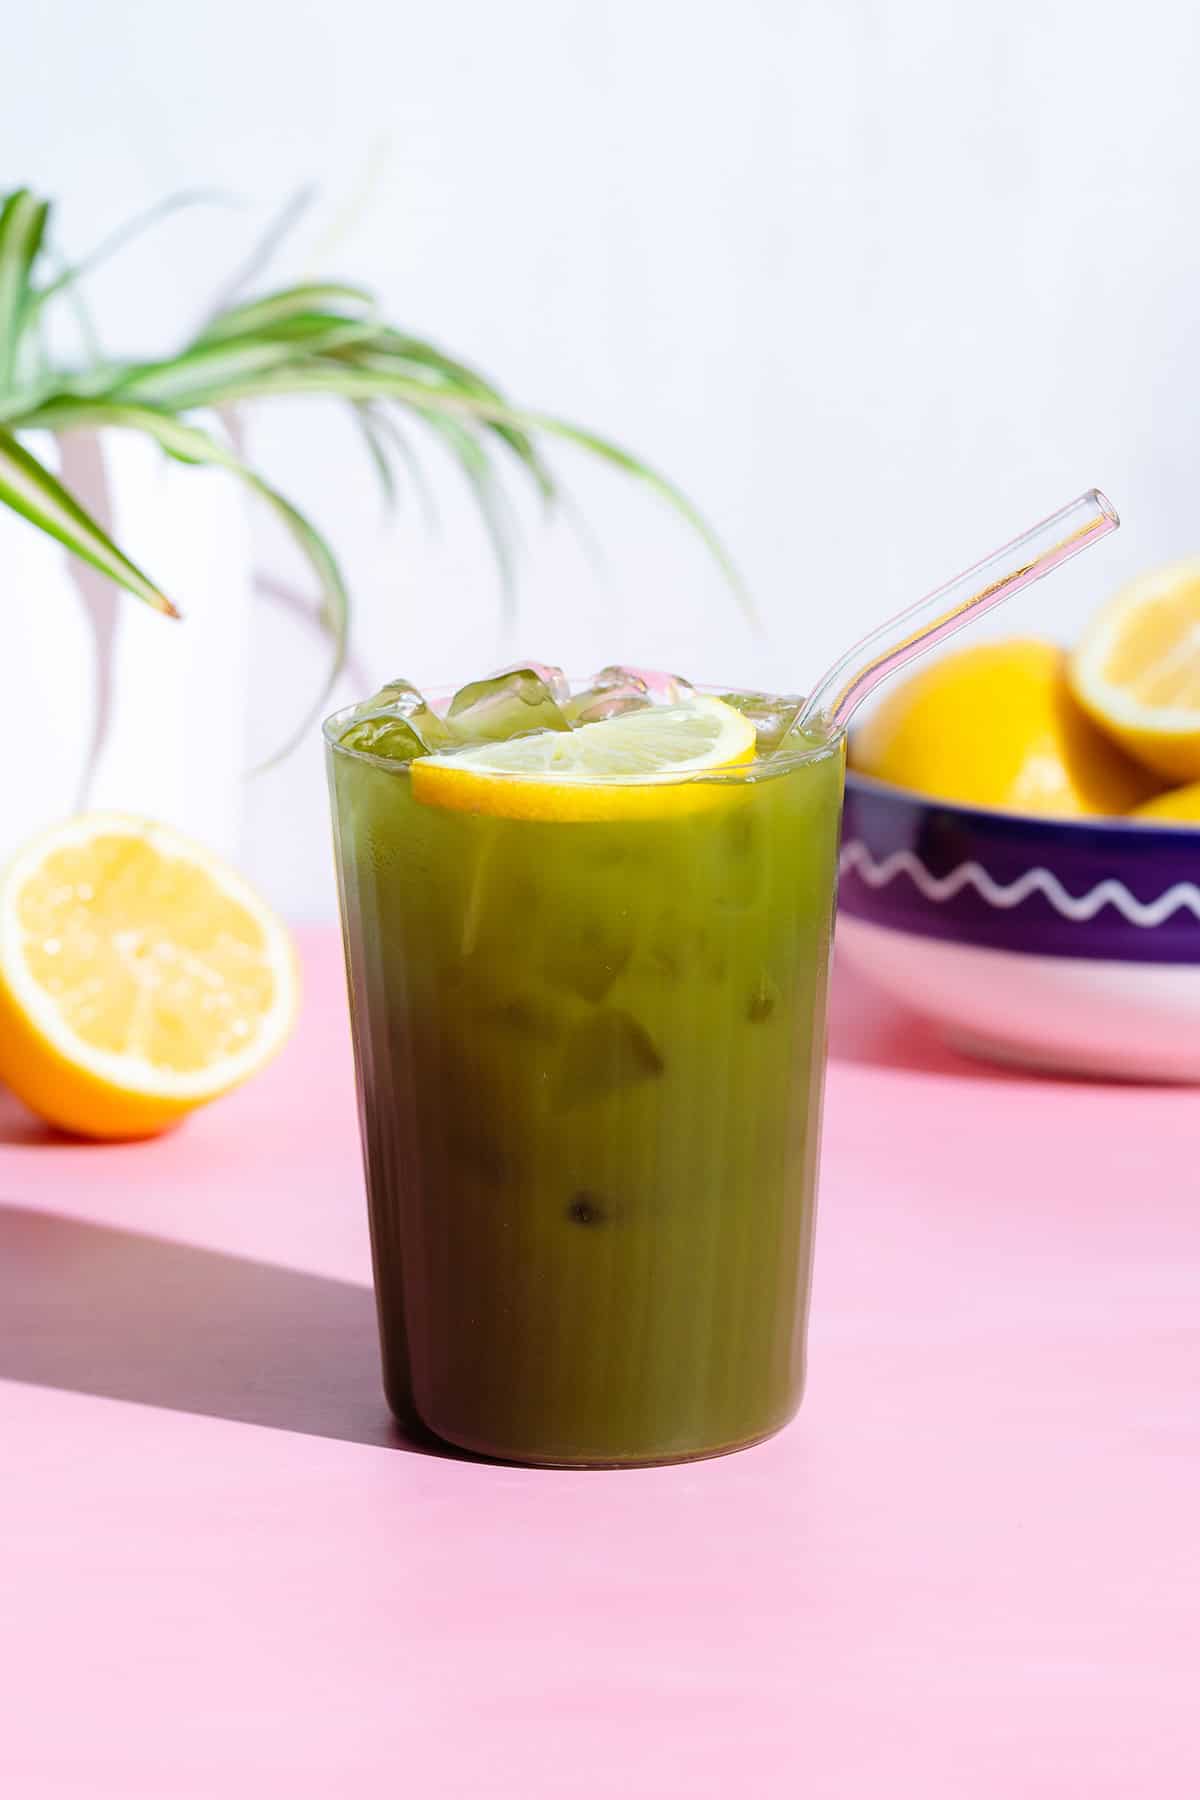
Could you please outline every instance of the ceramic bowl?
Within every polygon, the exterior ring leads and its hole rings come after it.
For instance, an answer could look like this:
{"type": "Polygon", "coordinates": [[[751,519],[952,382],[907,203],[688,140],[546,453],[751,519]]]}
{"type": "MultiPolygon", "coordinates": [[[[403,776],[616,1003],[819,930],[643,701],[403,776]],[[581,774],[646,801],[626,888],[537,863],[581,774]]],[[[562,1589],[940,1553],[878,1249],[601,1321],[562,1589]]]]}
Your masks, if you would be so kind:
{"type": "Polygon", "coordinates": [[[1200,828],[1157,827],[1120,821],[1057,821],[947,804],[852,773],[847,778],[839,902],[838,951],[891,996],[929,1018],[957,1049],[1005,1062],[1084,1075],[1190,1082],[1200,1082],[1200,828]]]}

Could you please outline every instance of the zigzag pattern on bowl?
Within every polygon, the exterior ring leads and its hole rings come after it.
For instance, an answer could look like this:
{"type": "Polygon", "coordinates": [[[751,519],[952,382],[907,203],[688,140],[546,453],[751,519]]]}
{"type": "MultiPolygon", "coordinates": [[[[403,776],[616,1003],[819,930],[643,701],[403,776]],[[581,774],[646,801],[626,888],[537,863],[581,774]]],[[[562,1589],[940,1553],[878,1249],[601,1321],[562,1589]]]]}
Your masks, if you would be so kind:
{"type": "Polygon", "coordinates": [[[1028,870],[1008,885],[997,882],[979,862],[967,861],[940,878],[932,874],[911,851],[901,848],[877,863],[864,841],[856,839],[844,844],[839,865],[843,874],[853,873],[874,891],[887,887],[900,873],[906,874],[923,897],[933,904],[944,904],[969,887],[988,905],[1004,911],[1018,906],[1033,894],[1040,893],[1063,919],[1078,923],[1093,920],[1105,905],[1112,905],[1130,925],[1145,929],[1155,928],[1184,908],[1200,921],[1200,887],[1188,882],[1177,882],[1152,902],[1140,902],[1122,882],[1110,878],[1102,880],[1083,896],[1071,896],[1052,872],[1040,866],[1028,870]]]}

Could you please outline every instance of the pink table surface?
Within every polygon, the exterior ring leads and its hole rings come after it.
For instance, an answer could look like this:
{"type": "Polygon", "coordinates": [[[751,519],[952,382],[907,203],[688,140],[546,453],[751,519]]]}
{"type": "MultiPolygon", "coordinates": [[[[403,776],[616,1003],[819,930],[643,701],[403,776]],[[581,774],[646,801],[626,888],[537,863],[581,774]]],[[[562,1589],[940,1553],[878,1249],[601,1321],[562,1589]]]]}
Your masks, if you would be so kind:
{"type": "Polygon", "coordinates": [[[993,1074],[942,1053],[924,1032],[839,979],[829,1094],[809,1394],[798,1422],[769,1445],[707,1465],[614,1474],[523,1471],[420,1453],[393,1439],[377,1387],[367,1249],[340,964],[331,934],[306,939],[307,999],[299,1037],[265,1077],[161,1143],[98,1149],[49,1138],[10,1101],[0,1109],[0,1781],[13,1800],[280,1796],[815,1796],[819,1800],[1036,1800],[1039,1796],[1168,1800],[1200,1793],[1200,1100],[1194,1092],[1100,1087],[993,1074]]]}

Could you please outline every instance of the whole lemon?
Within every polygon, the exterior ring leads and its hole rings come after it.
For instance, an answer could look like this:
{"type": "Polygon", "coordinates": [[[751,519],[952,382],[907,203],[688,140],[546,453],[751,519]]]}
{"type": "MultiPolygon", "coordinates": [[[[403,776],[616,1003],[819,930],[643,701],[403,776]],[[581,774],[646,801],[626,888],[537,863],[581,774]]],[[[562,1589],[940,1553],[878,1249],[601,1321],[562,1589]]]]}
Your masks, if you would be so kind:
{"type": "Polygon", "coordinates": [[[1074,699],[1067,680],[1067,654],[1056,645],[1030,638],[971,646],[924,664],[907,680],[893,689],[851,738],[849,761],[857,771],[929,796],[963,804],[1062,818],[1123,814],[1148,798],[1160,786],[1102,734],[1074,699]]]}

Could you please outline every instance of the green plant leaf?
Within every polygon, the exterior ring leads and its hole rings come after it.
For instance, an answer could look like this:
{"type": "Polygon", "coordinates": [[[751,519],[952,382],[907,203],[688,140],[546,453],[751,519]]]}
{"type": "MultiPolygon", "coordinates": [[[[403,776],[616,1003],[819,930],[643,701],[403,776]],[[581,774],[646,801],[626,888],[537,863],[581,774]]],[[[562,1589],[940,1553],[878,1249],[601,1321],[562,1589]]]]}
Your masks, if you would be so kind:
{"type": "Polygon", "coordinates": [[[10,391],[16,382],[21,335],[27,321],[32,288],[31,273],[41,247],[49,214],[49,204],[39,200],[30,190],[21,188],[8,192],[0,209],[0,394],[10,391]]]}
{"type": "Polygon", "coordinates": [[[298,743],[321,709],[346,661],[348,639],[349,599],[339,565],[326,540],[298,510],[221,441],[206,430],[148,406],[61,396],[38,413],[38,425],[55,431],[112,429],[137,431],[154,439],[167,453],[180,462],[219,467],[231,473],[275,513],[307,559],[316,574],[322,598],[322,621],[333,642],[333,655],[324,686],[294,732],[269,762],[276,762],[298,743]]]}
{"type": "Polygon", "coordinates": [[[9,433],[0,428],[0,502],[65,545],[67,549],[160,612],[177,617],[177,609],[147,576],[119,550],[98,523],[85,512],[57,479],[9,433]]]}
{"type": "Polygon", "coordinates": [[[121,371],[109,365],[65,375],[58,371],[43,381],[34,381],[6,398],[0,396],[0,424],[14,430],[38,428],[42,407],[79,398],[104,397],[121,371]]]}
{"type": "Polygon", "coordinates": [[[388,453],[388,446],[376,412],[368,402],[350,401],[351,414],[359,431],[363,444],[378,479],[386,510],[394,509],[397,499],[396,483],[388,453]]]}
{"type": "MultiPolygon", "coordinates": [[[[504,410],[508,406],[502,394],[477,371],[425,341],[376,324],[371,317],[357,320],[327,311],[293,309],[322,290],[309,285],[255,302],[214,322],[199,342],[210,342],[215,331],[223,341],[249,341],[265,337],[292,342],[313,358],[329,357],[356,370],[393,375],[428,384],[432,388],[465,392],[504,410]]],[[[556,498],[556,485],[530,434],[510,421],[492,417],[482,421],[482,428],[497,435],[532,480],[544,501],[556,498]]],[[[223,396],[201,387],[173,404],[194,405],[219,404],[223,396]]],[[[363,291],[330,289],[333,298],[353,293],[362,303],[371,300],[363,291]]],[[[315,373],[321,365],[315,360],[307,365],[315,373]]]]}
{"type": "Polygon", "coordinates": [[[209,397],[244,377],[285,367],[296,359],[294,350],[286,343],[241,341],[197,347],[157,362],[125,366],[117,372],[110,372],[103,395],[119,404],[132,401],[176,412],[210,404],[209,397]]]}
{"type": "Polygon", "coordinates": [[[221,403],[227,385],[248,375],[279,369],[319,366],[318,357],[370,337],[373,325],[332,314],[304,313],[282,321],[273,329],[199,342],[170,357],[150,363],[125,365],[109,371],[102,388],[115,399],[134,399],[178,413],[221,403]]]}
{"type": "Polygon", "coordinates": [[[751,596],[740,573],[721,539],[687,495],[663,474],[610,440],[551,415],[525,412],[522,417],[527,426],[576,445],[648,487],[659,499],[665,501],[696,532],[721,570],[748,620],[758,629],[759,618],[751,596]]]}
{"type": "Polygon", "coordinates": [[[249,376],[207,400],[207,405],[259,398],[324,394],[350,399],[390,399],[406,404],[415,410],[508,425],[526,432],[540,432],[572,443],[639,481],[674,509],[702,539],[734,591],[748,619],[757,624],[757,614],[741,577],[721,540],[686,494],[663,474],[608,439],[550,415],[508,405],[378,367],[350,366],[336,369],[304,368],[249,376]]]}
{"type": "Polygon", "coordinates": [[[360,344],[367,345],[377,336],[378,326],[370,317],[359,319],[330,310],[312,309],[285,314],[274,321],[243,332],[223,334],[211,338],[206,335],[197,340],[198,346],[252,342],[289,343],[298,353],[330,355],[360,344]]]}
{"type": "Polygon", "coordinates": [[[60,271],[60,278],[48,289],[42,289],[32,298],[33,317],[40,329],[45,329],[45,303],[55,294],[61,294],[62,302],[73,314],[80,343],[87,363],[94,368],[104,360],[97,328],[79,284],[73,277],[75,271],[70,271],[61,256],[51,246],[49,254],[60,271]]]}
{"type": "Polygon", "coordinates": [[[120,228],[89,255],[35,288],[49,207],[24,188],[0,196],[0,499],[165,611],[169,604],[12,435],[27,428],[136,430],[180,461],[224,467],[280,519],[315,571],[334,652],[326,688],[287,747],[306,729],[347,658],[348,602],[342,575],[330,547],[310,522],[242,458],[236,425],[228,425],[235,446],[181,416],[212,408],[231,421],[242,400],[325,395],[349,404],[389,505],[395,494],[395,467],[403,459],[422,504],[434,512],[421,465],[397,421],[410,416],[440,441],[469,485],[499,568],[506,616],[513,612],[515,520],[504,475],[510,470],[529,482],[547,504],[561,499],[543,452],[548,438],[573,444],[647,486],[686,520],[711,550],[752,618],[752,609],[724,547],[685,493],[617,444],[555,417],[515,406],[483,373],[426,340],[383,323],[370,291],[348,283],[309,280],[238,301],[313,196],[310,188],[293,195],[260,239],[202,328],[172,357],[104,362],[83,328],[85,367],[66,370],[34,355],[42,311],[57,295],[77,304],[82,276],[171,210],[219,196],[200,192],[175,195],[120,228]]]}
{"type": "Polygon", "coordinates": [[[513,548],[514,522],[502,489],[496,481],[490,460],[481,444],[459,420],[427,410],[422,415],[423,423],[445,442],[473,493],[484,528],[490,542],[500,578],[501,600],[505,627],[512,628],[516,615],[516,596],[513,548]]]}
{"type": "MultiPolygon", "coordinates": [[[[363,368],[407,374],[426,369],[443,378],[446,385],[508,409],[508,403],[504,395],[477,371],[420,339],[385,328],[375,334],[372,340],[343,353],[343,358],[363,368]]],[[[543,500],[549,503],[557,498],[556,484],[531,435],[516,425],[489,420],[487,426],[507,447],[534,482],[543,500]]]]}
{"type": "Polygon", "coordinates": [[[66,289],[73,288],[83,276],[89,273],[140,235],[176,211],[203,204],[231,204],[232,196],[220,190],[184,190],[168,196],[121,224],[93,250],[75,263],[64,266],[55,278],[32,297],[33,306],[39,310],[66,289]]]}
{"type": "Polygon", "coordinates": [[[299,315],[314,311],[325,311],[341,303],[360,306],[366,312],[374,306],[373,297],[367,290],[343,283],[304,283],[222,310],[197,334],[196,343],[209,343],[217,340],[256,334],[270,335],[273,330],[299,315]]]}
{"type": "Polygon", "coordinates": [[[281,244],[313,202],[318,191],[315,183],[306,183],[288,196],[279,212],[270,220],[253,245],[248,255],[223,285],[209,315],[214,316],[226,309],[237,295],[269,265],[281,244]]]}
{"type": "Polygon", "coordinates": [[[393,414],[382,405],[373,405],[369,402],[351,402],[356,406],[364,406],[371,412],[377,437],[387,445],[403,464],[427,527],[435,530],[439,524],[436,500],[421,461],[408,438],[397,422],[393,414]]]}

